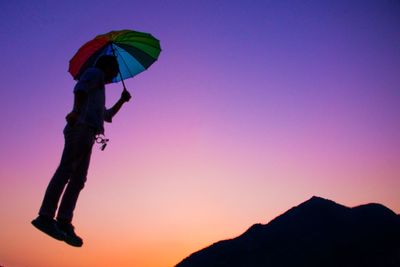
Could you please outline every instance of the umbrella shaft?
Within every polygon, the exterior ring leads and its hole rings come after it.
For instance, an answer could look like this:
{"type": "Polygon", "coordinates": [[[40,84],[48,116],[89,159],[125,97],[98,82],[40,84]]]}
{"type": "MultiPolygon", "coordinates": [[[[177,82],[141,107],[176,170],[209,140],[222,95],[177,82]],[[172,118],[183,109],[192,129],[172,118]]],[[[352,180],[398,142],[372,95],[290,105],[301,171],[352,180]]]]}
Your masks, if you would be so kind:
{"type": "MultiPolygon", "coordinates": [[[[120,69],[119,67],[118,71],[121,78],[121,80],[123,87],[124,90],[127,90],[123,79],[122,76],[120,69]]],[[[112,51],[115,58],[117,58],[115,53],[114,44],[111,44],[112,51]]]]}
{"type": "Polygon", "coordinates": [[[124,90],[127,90],[123,79],[120,71],[119,72],[121,79],[121,80],[123,87],[124,90]]]}

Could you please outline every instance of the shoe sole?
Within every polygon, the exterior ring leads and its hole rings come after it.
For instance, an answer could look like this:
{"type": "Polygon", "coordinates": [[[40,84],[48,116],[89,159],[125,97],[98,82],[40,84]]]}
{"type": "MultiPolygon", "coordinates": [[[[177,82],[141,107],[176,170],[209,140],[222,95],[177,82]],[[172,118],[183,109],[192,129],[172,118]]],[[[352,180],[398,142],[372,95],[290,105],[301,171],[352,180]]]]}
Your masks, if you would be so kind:
{"type": "Polygon", "coordinates": [[[51,237],[57,240],[61,241],[65,241],[65,235],[61,234],[59,235],[52,232],[48,231],[48,229],[44,227],[40,224],[35,221],[37,220],[33,220],[31,223],[33,226],[42,232],[51,237]]]}
{"type": "Polygon", "coordinates": [[[73,246],[74,247],[82,247],[83,243],[84,242],[81,242],[77,243],[72,240],[67,237],[69,236],[66,236],[64,240],[64,242],[68,244],[69,245],[73,246]]]}

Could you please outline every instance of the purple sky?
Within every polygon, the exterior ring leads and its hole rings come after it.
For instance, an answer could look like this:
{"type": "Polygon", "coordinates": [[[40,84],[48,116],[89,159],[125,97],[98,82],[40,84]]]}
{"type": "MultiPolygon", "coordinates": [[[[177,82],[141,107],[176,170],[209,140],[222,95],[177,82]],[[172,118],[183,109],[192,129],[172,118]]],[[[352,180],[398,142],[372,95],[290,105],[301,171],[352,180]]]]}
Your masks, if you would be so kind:
{"type": "MultiPolygon", "coordinates": [[[[151,257],[140,259],[127,259],[118,266],[168,266],[175,264],[191,252],[217,240],[234,236],[255,222],[265,222],[314,195],[320,195],[350,206],[370,202],[380,202],[400,214],[400,2],[384,0],[275,1],[106,1],[1,1],[0,8],[2,12],[0,29],[2,58],[0,99],[2,108],[0,190],[0,213],[8,219],[3,222],[10,231],[0,230],[0,239],[9,240],[20,250],[29,250],[31,244],[40,244],[41,237],[26,223],[35,216],[47,183],[58,163],[63,143],[62,131],[65,115],[71,110],[73,81],[68,71],[68,62],[80,46],[97,35],[113,30],[128,29],[149,32],[159,39],[163,50],[158,61],[148,70],[125,82],[133,95],[133,101],[123,108],[112,125],[107,125],[106,132],[111,141],[104,153],[95,148],[87,186],[78,205],[80,210],[77,223],[88,237],[93,233],[84,226],[101,227],[101,223],[92,225],[92,216],[109,216],[117,207],[121,215],[120,230],[133,224],[139,229],[135,237],[124,239],[124,248],[131,248],[152,240],[159,245],[143,247],[144,255],[154,249],[159,252],[162,262],[151,262],[151,257]],[[11,237],[14,231],[28,235],[31,241],[22,246],[11,237]],[[126,210],[132,210],[137,216],[126,214],[126,210]],[[100,212],[95,203],[103,207],[100,212]],[[198,236],[192,236],[194,229],[198,236]]],[[[53,266],[31,256],[21,260],[13,249],[0,245],[0,266],[53,266]]],[[[90,248],[90,237],[86,255],[76,255],[64,266],[84,266],[97,264],[95,251],[105,249],[100,241],[90,248]]],[[[113,105],[121,91],[121,84],[107,88],[107,106],[113,105]]],[[[109,229],[105,238],[114,240],[117,230],[109,229]]],[[[46,251],[53,252],[51,243],[45,243],[46,251]]]]}

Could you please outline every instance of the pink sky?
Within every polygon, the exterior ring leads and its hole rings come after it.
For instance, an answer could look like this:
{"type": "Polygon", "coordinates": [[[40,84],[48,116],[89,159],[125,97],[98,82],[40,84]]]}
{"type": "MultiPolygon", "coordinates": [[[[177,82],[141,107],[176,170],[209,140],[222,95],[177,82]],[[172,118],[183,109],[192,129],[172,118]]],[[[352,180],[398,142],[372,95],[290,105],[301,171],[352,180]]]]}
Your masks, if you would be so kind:
{"type": "MultiPolygon", "coordinates": [[[[348,206],[378,202],[400,214],[400,75],[400,20],[400,5],[393,1],[289,1],[259,1],[250,5],[243,1],[117,1],[111,9],[109,2],[85,1],[80,4],[36,1],[1,2],[0,7],[3,12],[0,47],[3,52],[0,99],[3,114],[1,131],[0,170],[0,264],[7,267],[172,266],[193,252],[222,239],[235,237],[255,223],[265,223],[316,194],[348,206]],[[33,228],[29,223],[37,214],[45,189],[59,161],[63,145],[64,116],[71,110],[74,82],[67,71],[69,60],[81,45],[98,34],[126,28],[149,32],[160,39],[163,50],[158,61],[149,70],[125,82],[133,95],[133,101],[125,105],[112,124],[106,125],[106,135],[111,141],[104,152],[95,146],[87,183],[80,197],[74,219],[77,231],[84,239],[84,247],[77,249],[49,238],[33,228]]],[[[107,106],[111,105],[120,97],[121,83],[107,88],[107,106]]]]}

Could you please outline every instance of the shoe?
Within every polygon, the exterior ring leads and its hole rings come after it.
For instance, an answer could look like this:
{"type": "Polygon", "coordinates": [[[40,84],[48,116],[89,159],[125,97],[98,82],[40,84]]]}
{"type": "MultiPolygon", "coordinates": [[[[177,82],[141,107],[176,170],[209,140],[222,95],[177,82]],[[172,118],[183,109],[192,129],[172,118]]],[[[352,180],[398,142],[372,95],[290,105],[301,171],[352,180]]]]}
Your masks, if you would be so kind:
{"type": "Polygon", "coordinates": [[[57,221],[58,228],[65,233],[65,236],[64,241],[68,244],[75,247],[80,247],[83,245],[83,241],[82,238],[77,235],[74,230],[74,226],[71,223],[67,222],[63,222],[57,221]]]}
{"type": "Polygon", "coordinates": [[[41,231],[50,236],[58,240],[63,241],[64,241],[65,237],[66,236],[64,232],[59,229],[54,219],[39,215],[38,217],[31,222],[33,226],[34,226],[41,231]]]}

